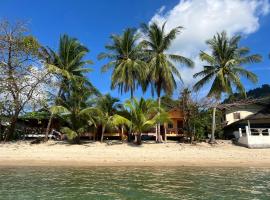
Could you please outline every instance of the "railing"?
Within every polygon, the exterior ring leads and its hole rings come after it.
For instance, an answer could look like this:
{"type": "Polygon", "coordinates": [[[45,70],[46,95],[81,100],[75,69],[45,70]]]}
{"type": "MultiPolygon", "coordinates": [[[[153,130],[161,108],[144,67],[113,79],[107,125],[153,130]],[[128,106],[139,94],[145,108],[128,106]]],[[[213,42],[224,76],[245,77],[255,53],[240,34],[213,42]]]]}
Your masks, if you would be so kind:
{"type": "Polygon", "coordinates": [[[175,135],[182,135],[184,131],[183,128],[167,128],[167,130],[166,130],[168,137],[170,134],[175,135]]]}
{"type": "Polygon", "coordinates": [[[247,126],[246,125],[245,129],[239,128],[239,137],[257,136],[270,136],[270,128],[250,128],[247,126]]]}
{"type": "Polygon", "coordinates": [[[237,138],[237,143],[240,145],[245,146],[249,148],[270,148],[270,128],[249,128],[249,126],[246,126],[244,129],[240,128],[239,129],[239,138],[237,138]]]}

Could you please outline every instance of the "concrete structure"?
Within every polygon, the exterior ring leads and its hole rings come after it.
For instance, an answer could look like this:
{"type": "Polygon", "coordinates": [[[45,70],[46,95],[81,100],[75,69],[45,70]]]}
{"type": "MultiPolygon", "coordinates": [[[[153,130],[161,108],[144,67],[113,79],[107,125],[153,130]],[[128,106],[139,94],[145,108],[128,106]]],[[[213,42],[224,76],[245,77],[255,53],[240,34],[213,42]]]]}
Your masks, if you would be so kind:
{"type": "Polygon", "coordinates": [[[239,129],[239,138],[235,138],[237,139],[237,144],[250,148],[270,148],[270,128],[251,128],[248,126],[247,125],[244,129],[240,128],[239,129]]]}
{"type": "Polygon", "coordinates": [[[240,145],[245,146],[249,148],[270,148],[270,98],[264,98],[266,99],[256,100],[252,103],[244,103],[242,104],[238,103],[226,105],[221,105],[226,109],[223,109],[224,113],[225,126],[224,127],[224,136],[228,138],[235,138],[236,143],[240,145]]]}

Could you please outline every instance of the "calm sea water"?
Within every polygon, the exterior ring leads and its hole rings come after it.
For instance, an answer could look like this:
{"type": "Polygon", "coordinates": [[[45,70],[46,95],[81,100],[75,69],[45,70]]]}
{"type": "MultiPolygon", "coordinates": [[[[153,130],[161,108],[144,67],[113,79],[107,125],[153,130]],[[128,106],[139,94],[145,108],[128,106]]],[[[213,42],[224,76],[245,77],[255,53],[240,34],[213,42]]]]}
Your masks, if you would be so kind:
{"type": "Polygon", "coordinates": [[[156,168],[146,167],[102,167],[80,168],[42,167],[14,167],[6,168],[0,168],[0,199],[6,200],[11,199],[17,200],[24,199],[122,199],[151,199],[155,200],[162,199],[228,199],[232,200],[237,199],[270,199],[270,169],[242,168],[197,168],[179,167],[175,168],[169,167],[156,168]]]}

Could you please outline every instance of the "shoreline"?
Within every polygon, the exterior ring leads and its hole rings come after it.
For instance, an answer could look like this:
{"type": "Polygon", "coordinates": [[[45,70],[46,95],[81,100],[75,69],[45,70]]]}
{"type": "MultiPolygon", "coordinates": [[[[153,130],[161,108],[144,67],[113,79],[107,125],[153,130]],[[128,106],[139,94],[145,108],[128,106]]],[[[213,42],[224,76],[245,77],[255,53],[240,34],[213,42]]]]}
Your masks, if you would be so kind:
{"type": "Polygon", "coordinates": [[[49,141],[48,143],[30,145],[30,142],[20,142],[0,144],[0,167],[21,167],[25,166],[64,167],[148,167],[257,167],[270,168],[270,149],[250,149],[243,147],[233,145],[230,141],[218,141],[218,144],[212,146],[206,143],[199,143],[195,145],[172,142],[160,144],[151,143],[145,143],[141,146],[137,146],[125,143],[121,144],[117,143],[110,145],[104,143],[94,142],[77,145],[72,145],[62,142],[49,141]]]}
{"type": "Polygon", "coordinates": [[[208,161],[203,163],[197,164],[194,162],[169,162],[171,163],[163,162],[105,162],[88,162],[60,161],[54,161],[44,160],[40,161],[26,160],[20,161],[22,160],[1,160],[1,162],[5,162],[4,164],[0,163],[0,168],[7,167],[74,167],[78,168],[97,167],[158,167],[156,168],[163,167],[192,167],[196,168],[205,167],[209,168],[213,167],[228,168],[270,168],[270,162],[264,163],[253,163],[225,162],[227,163],[219,162],[214,162],[208,161]]]}

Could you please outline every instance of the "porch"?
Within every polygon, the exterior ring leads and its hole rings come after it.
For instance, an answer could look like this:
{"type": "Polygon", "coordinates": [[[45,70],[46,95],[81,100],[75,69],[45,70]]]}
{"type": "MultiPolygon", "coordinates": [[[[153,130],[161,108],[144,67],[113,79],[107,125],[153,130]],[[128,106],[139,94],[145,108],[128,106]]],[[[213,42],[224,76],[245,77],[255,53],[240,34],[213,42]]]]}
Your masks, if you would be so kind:
{"type": "Polygon", "coordinates": [[[244,127],[246,128],[239,128],[239,137],[237,140],[237,144],[250,148],[270,148],[270,128],[251,128],[248,126],[244,127]]]}

